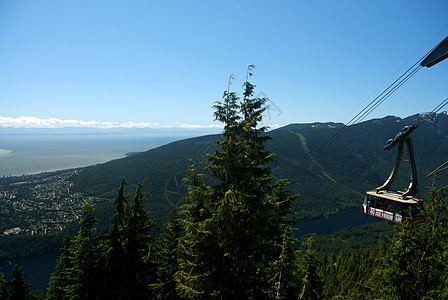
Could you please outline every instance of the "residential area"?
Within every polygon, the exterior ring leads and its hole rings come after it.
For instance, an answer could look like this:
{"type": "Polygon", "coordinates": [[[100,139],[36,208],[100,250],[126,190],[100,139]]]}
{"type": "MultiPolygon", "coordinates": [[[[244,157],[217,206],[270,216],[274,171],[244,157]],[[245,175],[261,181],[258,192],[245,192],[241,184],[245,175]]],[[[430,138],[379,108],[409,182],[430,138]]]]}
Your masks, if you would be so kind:
{"type": "Polygon", "coordinates": [[[78,219],[82,208],[85,203],[95,204],[109,199],[89,196],[85,196],[81,193],[73,191],[70,178],[82,170],[72,170],[68,171],[11,177],[4,177],[0,186],[0,234],[4,235],[25,234],[33,235],[38,234],[43,235],[58,231],[62,231],[67,224],[78,219]]]}

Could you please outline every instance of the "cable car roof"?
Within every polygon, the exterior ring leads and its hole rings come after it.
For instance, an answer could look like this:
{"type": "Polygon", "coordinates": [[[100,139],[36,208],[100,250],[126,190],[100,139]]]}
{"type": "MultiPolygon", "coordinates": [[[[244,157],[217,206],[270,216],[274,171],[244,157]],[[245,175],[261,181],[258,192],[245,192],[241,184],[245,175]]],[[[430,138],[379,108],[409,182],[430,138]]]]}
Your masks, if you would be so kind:
{"type": "Polygon", "coordinates": [[[369,195],[380,198],[386,199],[403,203],[412,204],[422,203],[424,201],[422,200],[414,197],[406,199],[402,199],[402,195],[397,193],[382,191],[378,192],[375,190],[365,192],[369,195]]]}

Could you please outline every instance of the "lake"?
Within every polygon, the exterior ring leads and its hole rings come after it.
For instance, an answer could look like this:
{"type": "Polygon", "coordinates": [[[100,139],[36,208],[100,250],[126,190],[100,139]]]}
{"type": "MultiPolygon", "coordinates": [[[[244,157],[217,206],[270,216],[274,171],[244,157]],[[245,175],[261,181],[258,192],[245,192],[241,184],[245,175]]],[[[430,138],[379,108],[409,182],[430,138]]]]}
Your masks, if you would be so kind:
{"type": "Polygon", "coordinates": [[[321,235],[326,235],[344,228],[350,227],[354,227],[363,225],[367,223],[376,222],[381,222],[382,220],[367,215],[365,215],[360,204],[360,207],[352,208],[344,210],[338,213],[327,218],[319,218],[304,220],[300,221],[295,232],[295,236],[300,239],[304,234],[314,233],[321,235]]]}
{"type": "Polygon", "coordinates": [[[27,282],[27,283],[32,285],[32,290],[44,290],[48,287],[49,279],[54,270],[59,253],[50,253],[37,256],[23,258],[13,259],[9,261],[2,261],[1,263],[0,272],[5,274],[5,280],[10,280],[11,278],[10,272],[15,264],[21,266],[24,273],[24,278],[27,282]]]}

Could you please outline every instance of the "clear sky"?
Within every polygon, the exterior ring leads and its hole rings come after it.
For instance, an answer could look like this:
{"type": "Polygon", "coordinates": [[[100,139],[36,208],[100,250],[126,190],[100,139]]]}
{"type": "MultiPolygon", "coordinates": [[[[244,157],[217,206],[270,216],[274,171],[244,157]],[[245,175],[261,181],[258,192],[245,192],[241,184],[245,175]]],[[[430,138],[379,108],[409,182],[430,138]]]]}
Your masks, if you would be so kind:
{"type": "MultiPolygon", "coordinates": [[[[379,87],[391,76],[394,80],[448,34],[448,0],[404,0],[258,1],[119,1],[2,0],[0,7],[0,124],[41,124],[53,123],[101,126],[109,124],[158,124],[162,126],[217,125],[213,120],[212,104],[221,98],[230,74],[235,74],[233,89],[240,93],[248,64],[257,65],[251,82],[257,85],[256,93],[269,97],[273,108],[265,117],[265,125],[326,121],[344,122],[352,111],[358,112],[369,95],[377,96],[386,86],[379,87]]],[[[431,110],[448,96],[448,59],[429,69],[423,68],[373,113],[367,119],[394,115],[402,117],[431,110]]]]}

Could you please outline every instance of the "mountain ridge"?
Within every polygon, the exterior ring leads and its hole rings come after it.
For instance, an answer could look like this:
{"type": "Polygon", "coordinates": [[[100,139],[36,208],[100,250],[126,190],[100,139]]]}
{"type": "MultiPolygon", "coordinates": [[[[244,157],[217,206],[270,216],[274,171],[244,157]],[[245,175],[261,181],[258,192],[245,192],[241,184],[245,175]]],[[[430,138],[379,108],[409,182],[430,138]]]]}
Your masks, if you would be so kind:
{"type": "MultiPolygon", "coordinates": [[[[426,115],[417,114],[404,118],[389,116],[379,119],[374,119],[350,126],[348,132],[329,146],[325,151],[307,163],[311,155],[345,125],[332,122],[323,123],[291,124],[266,132],[272,139],[268,141],[267,148],[276,154],[277,159],[271,166],[274,175],[279,178],[286,178],[290,183],[288,187],[290,193],[301,195],[295,206],[300,218],[307,218],[331,215],[343,209],[358,206],[362,203],[364,191],[382,185],[392,168],[396,150],[389,151],[353,176],[349,176],[381,152],[387,140],[394,137],[406,125],[421,122],[426,115]]],[[[123,177],[129,182],[128,190],[132,191],[139,181],[146,178],[145,189],[150,198],[149,205],[157,218],[163,219],[175,207],[180,207],[183,202],[182,198],[188,190],[181,178],[185,176],[188,165],[202,161],[207,153],[211,153],[217,146],[212,142],[219,138],[220,134],[212,134],[176,141],[154,149],[102,164],[84,168],[82,172],[73,179],[75,188],[85,193],[113,198],[123,177]]],[[[420,196],[424,196],[426,190],[431,184],[432,180],[423,177],[448,158],[448,117],[445,112],[431,117],[430,122],[424,122],[413,134],[418,173],[420,180],[420,196]]],[[[398,186],[407,186],[409,178],[403,165],[396,181],[398,186]]]]}

